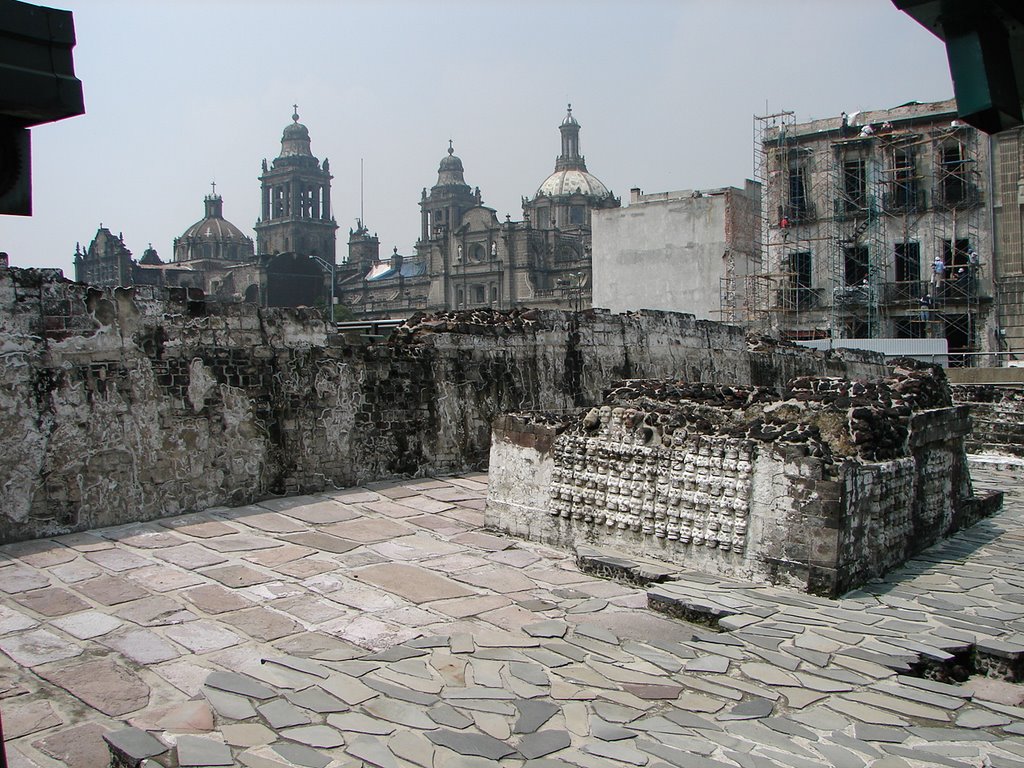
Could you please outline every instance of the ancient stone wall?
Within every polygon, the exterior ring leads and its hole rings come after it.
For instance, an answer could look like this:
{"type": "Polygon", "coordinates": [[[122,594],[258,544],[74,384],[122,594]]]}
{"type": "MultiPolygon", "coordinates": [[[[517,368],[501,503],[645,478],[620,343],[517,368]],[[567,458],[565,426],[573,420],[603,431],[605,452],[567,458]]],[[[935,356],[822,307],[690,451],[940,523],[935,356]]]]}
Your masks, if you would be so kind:
{"type": "Polygon", "coordinates": [[[975,453],[991,452],[1019,456],[1024,456],[1024,389],[1018,384],[1003,385],[981,384],[955,384],[951,386],[954,401],[969,407],[972,425],[967,444],[968,451],[975,453]]]}
{"type": "Polygon", "coordinates": [[[654,557],[712,573],[765,582],[786,584],[832,596],[879,576],[948,533],[976,519],[982,511],[972,496],[963,445],[968,426],[965,409],[952,407],[941,371],[921,367],[901,370],[886,379],[862,382],[833,378],[799,377],[784,388],[711,386],[669,381],[627,381],[610,391],[603,406],[557,417],[515,413],[497,420],[492,445],[487,524],[510,533],[562,547],[605,546],[629,556],[654,557]]]}
{"type": "Polygon", "coordinates": [[[628,315],[547,311],[478,312],[416,318],[385,343],[363,344],[332,335],[317,312],[206,302],[200,294],[177,288],[168,293],[149,287],[102,290],[64,281],[57,271],[0,269],[0,542],[152,518],[223,504],[240,504],[271,495],[304,492],[397,476],[436,474],[487,466],[493,419],[503,412],[526,409],[564,410],[600,402],[603,391],[614,378],[674,375],[692,380],[774,384],[795,373],[860,375],[880,369],[876,358],[862,355],[827,356],[761,339],[748,340],[740,329],[672,313],[646,312],[628,315]]]}

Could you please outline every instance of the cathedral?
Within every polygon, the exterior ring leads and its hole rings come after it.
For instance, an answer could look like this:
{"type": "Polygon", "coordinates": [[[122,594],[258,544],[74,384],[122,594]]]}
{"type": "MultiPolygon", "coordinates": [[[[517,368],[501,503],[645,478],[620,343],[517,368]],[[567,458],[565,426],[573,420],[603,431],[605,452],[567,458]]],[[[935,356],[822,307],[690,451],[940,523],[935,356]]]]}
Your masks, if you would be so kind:
{"type": "Polygon", "coordinates": [[[349,232],[347,260],[338,265],[336,250],[337,224],[332,214],[330,165],[312,155],[309,131],[299,120],[297,106],[282,135],[280,155],[270,163],[262,161],[260,214],[255,225],[256,241],[223,217],[224,202],[214,186],[203,201],[205,215],[173,241],[172,260],[164,263],[151,245],[137,262],[121,238],[102,225],[86,250],[76,245],[75,266],[77,281],[106,286],[135,284],[194,288],[221,299],[249,301],[268,306],[328,306],[332,300],[356,318],[403,317],[416,310],[438,311],[479,307],[506,309],[516,306],[583,308],[591,305],[591,213],[596,209],[619,207],[620,201],[588,170],[579,146],[580,125],[570,106],[559,128],[561,148],[553,171],[522,204],[522,221],[498,220],[494,209],[484,205],[479,187],[473,188],[465,181],[465,169],[451,142],[439,164],[437,182],[420,196],[420,236],[410,257],[395,252],[382,259],[378,240],[360,220],[349,232]]]}
{"type": "Polygon", "coordinates": [[[591,306],[591,216],[594,209],[620,207],[620,201],[588,170],[580,148],[580,125],[570,106],[559,128],[561,147],[553,172],[541,183],[532,197],[523,197],[523,219],[499,221],[493,208],[484,206],[479,188],[473,188],[465,181],[465,170],[451,143],[439,164],[437,182],[428,190],[424,187],[420,200],[421,228],[414,255],[406,257],[394,252],[386,261],[378,258],[376,237],[371,237],[362,222],[350,233],[348,267],[338,281],[340,300],[355,316],[370,318],[401,317],[416,309],[435,311],[481,307],[506,309],[517,306],[584,308],[591,306]]]}
{"type": "Polygon", "coordinates": [[[283,130],[280,155],[269,164],[263,159],[261,176],[262,210],[256,224],[256,242],[224,217],[224,201],[214,188],[204,198],[204,216],[172,241],[172,260],[164,263],[151,245],[136,262],[120,234],[116,237],[102,224],[87,249],[76,246],[75,265],[76,281],[102,286],[139,285],[193,288],[220,299],[249,301],[266,306],[325,306],[331,293],[332,266],[336,258],[336,223],[331,213],[329,162],[312,156],[309,130],[300,122],[296,106],[291,123],[283,130]]]}

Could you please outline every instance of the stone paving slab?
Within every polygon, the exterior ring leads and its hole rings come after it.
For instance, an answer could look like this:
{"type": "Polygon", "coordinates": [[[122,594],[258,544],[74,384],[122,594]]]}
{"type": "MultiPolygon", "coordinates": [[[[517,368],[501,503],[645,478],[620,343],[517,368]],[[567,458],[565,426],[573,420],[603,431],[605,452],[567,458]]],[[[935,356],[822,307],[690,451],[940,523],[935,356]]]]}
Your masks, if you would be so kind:
{"type": "Polygon", "coordinates": [[[1024,510],[1020,468],[974,467],[975,482],[1008,491],[1004,512],[927,551],[896,573],[834,602],[767,586],[724,581],[692,571],[673,571],[658,590],[732,612],[721,634],[649,613],[644,590],[579,573],[573,554],[480,531],[487,475],[385,483],[319,496],[294,497],[0,548],[0,663],[0,677],[12,677],[3,702],[5,721],[19,724],[7,746],[17,765],[49,767],[68,763],[70,739],[81,737],[100,750],[103,733],[131,724],[185,743],[185,760],[256,766],[418,765],[422,768],[472,767],[492,758],[515,767],[851,765],[1013,765],[1024,762],[1022,688],[1018,683],[961,685],[920,678],[915,670],[983,641],[1003,651],[1024,639],[1024,537],[1018,533],[1024,510]]]}

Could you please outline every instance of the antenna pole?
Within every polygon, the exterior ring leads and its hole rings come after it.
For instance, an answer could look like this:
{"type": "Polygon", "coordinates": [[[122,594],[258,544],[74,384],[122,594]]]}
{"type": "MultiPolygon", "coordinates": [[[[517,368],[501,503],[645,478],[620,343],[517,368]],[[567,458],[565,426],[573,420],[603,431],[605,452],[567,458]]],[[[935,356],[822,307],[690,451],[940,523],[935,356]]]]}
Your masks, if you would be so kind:
{"type": "Polygon", "coordinates": [[[364,211],[363,177],[363,157],[360,160],[360,220],[365,226],[364,211]]]}

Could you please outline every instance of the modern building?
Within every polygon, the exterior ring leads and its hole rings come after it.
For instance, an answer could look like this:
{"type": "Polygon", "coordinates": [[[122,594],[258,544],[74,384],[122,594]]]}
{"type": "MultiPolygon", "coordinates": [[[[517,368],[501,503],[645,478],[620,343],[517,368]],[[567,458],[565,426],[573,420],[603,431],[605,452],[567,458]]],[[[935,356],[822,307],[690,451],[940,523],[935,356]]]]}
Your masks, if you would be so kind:
{"type": "Polygon", "coordinates": [[[954,101],[913,103],[886,110],[858,113],[798,124],[790,111],[757,118],[755,144],[759,159],[757,173],[763,185],[762,212],[764,272],[741,280],[745,302],[736,319],[792,339],[937,338],[948,341],[951,364],[974,365],[999,348],[999,322],[993,305],[995,269],[988,137],[957,119],[954,101]]]}
{"type": "Polygon", "coordinates": [[[593,211],[593,305],[617,312],[652,309],[690,313],[702,319],[733,321],[744,300],[741,290],[746,276],[760,272],[760,185],[748,179],[745,187],[642,194],[640,188],[631,190],[630,204],[626,207],[593,211]]]}
{"type": "Polygon", "coordinates": [[[517,306],[584,308],[591,306],[591,273],[592,217],[596,211],[619,207],[620,202],[599,179],[588,171],[579,141],[580,126],[570,106],[559,128],[562,147],[553,172],[541,182],[533,196],[523,198],[523,220],[499,222],[495,210],[484,205],[480,189],[466,183],[463,161],[455,154],[451,142],[440,162],[436,184],[420,193],[421,229],[414,256],[391,256],[395,261],[378,259],[376,237],[370,236],[362,222],[350,233],[348,270],[339,284],[342,302],[358,316],[371,317],[403,316],[416,309],[436,311],[482,307],[505,309],[517,306]]]}

